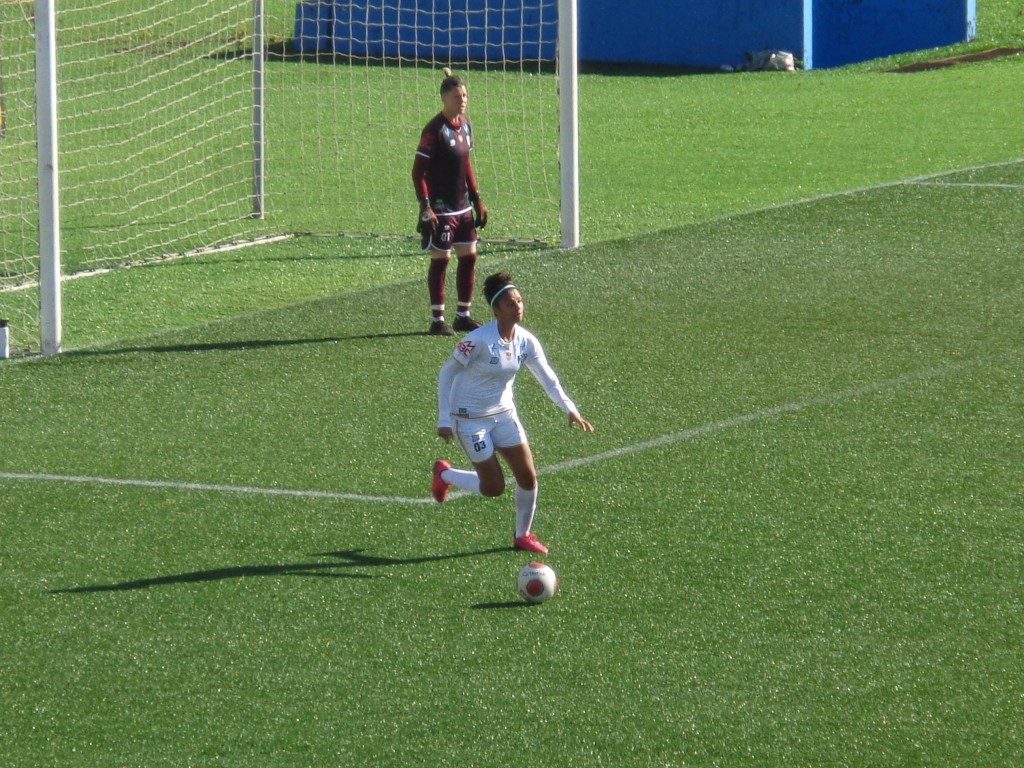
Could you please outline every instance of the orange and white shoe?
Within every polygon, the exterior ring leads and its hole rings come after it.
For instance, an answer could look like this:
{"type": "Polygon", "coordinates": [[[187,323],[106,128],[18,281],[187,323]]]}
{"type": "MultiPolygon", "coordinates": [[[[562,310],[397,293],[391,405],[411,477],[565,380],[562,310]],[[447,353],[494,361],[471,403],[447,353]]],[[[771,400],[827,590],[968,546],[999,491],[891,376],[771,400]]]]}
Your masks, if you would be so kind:
{"type": "Polygon", "coordinates": [[[514,539],[514,549],[522,551],[526,551],[541,554],[548,554],[549,550],[543,543],[541,543],[534,533],[530,532],[514,539]]]}
{"type": "Polygon", "coordinates": [[[446,470],[451,468],[451,464],[443,460],[437,460],[434,465],[433,473],[432,494],[435,501],[441,503],[445,501],[452,484],[444,481],[441,477],[441,473],[446,470]]]}

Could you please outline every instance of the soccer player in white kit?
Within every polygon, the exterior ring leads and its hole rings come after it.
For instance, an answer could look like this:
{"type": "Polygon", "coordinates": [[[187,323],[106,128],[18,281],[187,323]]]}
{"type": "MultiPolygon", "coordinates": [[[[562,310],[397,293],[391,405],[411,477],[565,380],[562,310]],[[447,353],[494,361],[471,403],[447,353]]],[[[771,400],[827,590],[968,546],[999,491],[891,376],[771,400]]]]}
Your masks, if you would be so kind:
{"type": "Polygon", "coordinates": [[[513,386],[516,375],[523,365],[529,369],[551,399],[568,417],[570,427],[576,425],[586,432],[593,432],[593,425],[581,416],[575,404],[565,393],[536,336],[521,326],[524,310],[523,298],[507,271],[488,276],[484,283],[484,294],[496,319],[465,335],[442,367],[438,378],[438,435],[447,442],[456,438],[475,467],[473,471],[454,469],[449,462],[440,459],[435,463],[432,492],[436,501],[443,503],[453,485],[463,490],[488,496],[500,496],[505,490],[505,479],[496,452],[508,463],[515,480],[516,523],[513,545],[515,549],[546,554],[548,549],[531,530],[536,509],[538,492],[537,475],[532,453],[513,400],[513,386]]]}

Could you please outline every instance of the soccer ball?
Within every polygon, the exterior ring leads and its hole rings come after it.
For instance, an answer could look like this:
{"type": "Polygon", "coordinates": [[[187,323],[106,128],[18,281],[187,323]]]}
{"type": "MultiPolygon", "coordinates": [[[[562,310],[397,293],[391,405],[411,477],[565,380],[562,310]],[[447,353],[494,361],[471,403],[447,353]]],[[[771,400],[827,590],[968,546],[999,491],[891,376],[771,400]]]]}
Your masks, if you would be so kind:
{"type": "Polygon", "coordinates": [[[535,561],[524,566],[519,572],[517,580],[518,591],[527,602],[535,604],[542,603],[554,595],[557,589],[557,577],[553,569],[543,563],[535,561]]]}

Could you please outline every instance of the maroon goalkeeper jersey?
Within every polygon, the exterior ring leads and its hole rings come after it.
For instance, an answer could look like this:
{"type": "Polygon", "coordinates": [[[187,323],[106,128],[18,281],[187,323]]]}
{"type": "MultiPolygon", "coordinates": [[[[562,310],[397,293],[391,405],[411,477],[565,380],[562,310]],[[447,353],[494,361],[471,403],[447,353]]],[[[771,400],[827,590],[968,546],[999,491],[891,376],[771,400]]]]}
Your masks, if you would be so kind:
{"type": "Polygon", "coordinates": [[[471,124],[465,115],[460,116],[458,123],[450,123],[440,112],[424,127],[416,153],[419,162],[426,164],[425,174],[431,208],[437,213],[460,213],[471,209],[469,194],[469,179],[471,172],[470,153],[473,147],[473,137],[471,124]]]}

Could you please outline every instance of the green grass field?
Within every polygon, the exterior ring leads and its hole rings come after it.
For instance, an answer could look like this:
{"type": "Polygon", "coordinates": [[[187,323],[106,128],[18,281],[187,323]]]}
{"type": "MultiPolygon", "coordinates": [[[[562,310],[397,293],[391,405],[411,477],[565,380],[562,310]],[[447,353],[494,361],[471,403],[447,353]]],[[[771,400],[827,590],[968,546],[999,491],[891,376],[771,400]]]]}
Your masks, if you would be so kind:
{"type": "Polygon", "coordinates": [[[573,432],[528,376],[517,395],[542,475],[537,527],[562,582],[558,596],[533,608],[517,599],[514,574],[529,558],[511,551],[512,499],[460,498],[440,507],[428,499],[433,459],[464,460],[434,436],[436,374],[452,342],[425,336],[424,264],[407,239],[313,237],[67,282],[67,354],[0,363],[0,565],[0,766],[488,766],[1018,766],[1024,761],[1022,646],[1024,434],[1024,138],[1016,93],[1023,62],[1012,58],[910,76],[866,68],[791,76],[586,76],[582,82],[584,247],[575,252],[487,245],[480,270],[511,269],[527,300],[526,324],[544,340],[551,362],[597,432],[573,432]],[[645,126],[634,159],[608,116],[621,112],[645,126]]]}

